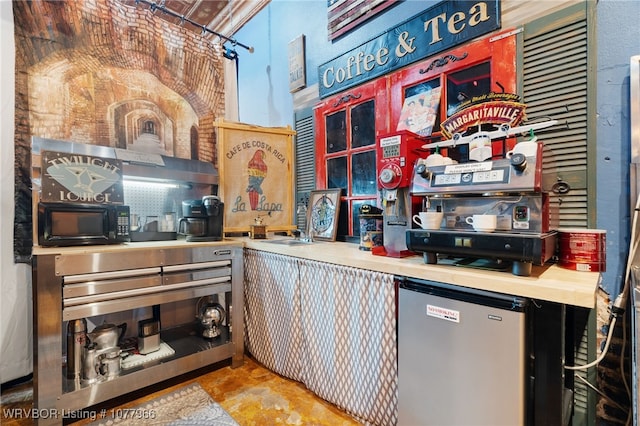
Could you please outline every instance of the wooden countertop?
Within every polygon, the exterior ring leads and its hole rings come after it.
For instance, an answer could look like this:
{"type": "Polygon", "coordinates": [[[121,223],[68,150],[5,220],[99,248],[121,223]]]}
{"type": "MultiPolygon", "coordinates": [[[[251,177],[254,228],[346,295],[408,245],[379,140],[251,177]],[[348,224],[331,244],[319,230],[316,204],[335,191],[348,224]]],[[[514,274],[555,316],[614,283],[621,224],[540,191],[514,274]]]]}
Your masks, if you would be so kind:
{"type": "Polygon", "coordinates": [[[396,275],[428,280],[489,291],[589,308],[595,307],[597,289],[600,278],[600,273],[571,271],[554,265],[534,266],[530,277],[515,276],[510,272],[499,272],[445,265],[433,265],[425,264],[421,255],[402,258],[394,258],[374,255],[370,252],[359,250],[359,245],[352,243],[317,241],[310,244],[287,245],[272,242],[276,240],[293,240],[287,237],[275,237],[264,240],[254,240],[247,238],[230,238],[217,242],[187,242],[183,240],[138,242],[112,245],[65,247],[33,247],[33,255],[76,254],[107,252],[116,252],[124,250],[139,250],[223,246],[243,247],[301,258],[370,270],[396,275]]]}
{"type": "Polygon", "coordinates": [[[556,265],[533,266],[532,272],[529,277],[514,276],[511,272],[500,272],[446,265],[432,265],[424,263],[422,255],[400,258],[394,258],[374,255],[370,252],[359,250],[359,245],[351,243],[318,241],[310,244],[292,245],[273,243],[275,239],[287,239],[287,237],[275,237],[267,240],[253,240],[248,238],[236,239],[244,242],[246,248],[265,251],[307,259],[370,270],[396,275],[447,283],[460,286],[571,305],[589,308],[595,307],[597,289],[600,278],[600,273],[574,271],[562,268],[556,265]]]}

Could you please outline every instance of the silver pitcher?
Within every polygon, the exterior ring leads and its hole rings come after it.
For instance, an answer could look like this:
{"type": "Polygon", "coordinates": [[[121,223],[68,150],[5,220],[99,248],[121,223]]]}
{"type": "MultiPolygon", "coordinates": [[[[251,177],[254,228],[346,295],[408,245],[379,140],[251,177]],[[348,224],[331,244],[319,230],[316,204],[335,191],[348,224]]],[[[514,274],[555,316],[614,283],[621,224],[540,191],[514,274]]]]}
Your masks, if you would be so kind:
{"type": "Polygon", "coordinates": [[[119,348],[115,348],[115,350],[105,353],[101,356],[99,369],[102,376],[106,378],[112,378],[120,375],[121,367],[121,352],[119,348]]]}
{"type": "Polygon", "coordinates": [[[95,343],[85,347],[83,351],[83,361],[82,384],[92,384],[104,380],[105,377],[101,370],[101,361],[102,355],[98,349],[97,349],[95,343]]]}

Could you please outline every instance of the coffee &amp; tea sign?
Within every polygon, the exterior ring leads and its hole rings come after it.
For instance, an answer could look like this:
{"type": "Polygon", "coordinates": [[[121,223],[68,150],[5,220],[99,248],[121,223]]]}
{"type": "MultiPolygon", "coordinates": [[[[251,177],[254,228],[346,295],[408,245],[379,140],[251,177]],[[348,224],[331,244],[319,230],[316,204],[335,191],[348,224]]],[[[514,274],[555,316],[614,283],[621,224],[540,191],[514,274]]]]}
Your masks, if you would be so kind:
{"type": "Polygon", "coordinates": [[[450,48],[500,28],[500,0],[482,1],[449,0],[443,1],[350,51],[319,66],[319,93],[321,98],[334,94],[450,48]]]}
{"type": "Polygon", "coordinates": [[[40,200],[46,202],[96,204],[123,204],[124,200],[122,178],[122,160],[109,159],[88,155],[48,151],[41,151],[41,164],[42,176],[40,200]]]}
{"type": "Polygon", "coordinates": [[[268,232],[279,231],[288,231],[296,229],[293,218],[294,204],[294,179],[293,136],[296,132],[289,127],[264,127],[220,120],[213,123],[217,130],[219,173],[220,179],[218,194],[224,203],[224,233],[234,233],[249,232],[252,224],[259,222],[265,225],[268,232]]]}

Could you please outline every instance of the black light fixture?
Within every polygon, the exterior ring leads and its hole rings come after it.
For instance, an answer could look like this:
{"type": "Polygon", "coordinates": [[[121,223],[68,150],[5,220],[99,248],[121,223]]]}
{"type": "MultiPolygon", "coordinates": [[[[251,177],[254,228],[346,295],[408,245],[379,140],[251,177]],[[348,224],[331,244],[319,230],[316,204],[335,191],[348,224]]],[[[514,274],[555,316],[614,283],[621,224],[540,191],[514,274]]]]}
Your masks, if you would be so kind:
{"type": "MultiPolygon", "coordinates": [[[[173,17],[180,19],[180,26],[187,22],[201,29],[203,35],[209,33],[221,38],[231,43],[235,46],[237,45],[246,49],[250,53],[254,53],[254,48],[241,43],[234,39],[223,35],[187,18],[183,15],[180,15],[164,6],[164,0],[160,1],[159,3],[147,0],[135,0],[136,5],[140,3],[148,5],[153,13],[155,13],[157,9],[173,17]]],[[[223,55],[228,59],[236,59],[238,53],[225,47],[225,52],[223,55]],[[226,55],[232,56],[230,58],[226,55]]]]}
{"type": "Polygon", "coordinates": [[[238,54],[235,50],[230,48],[227,46],[223,46],[224,49],[223,54],[223,55],[226,59],[235,60],[238,58],[238,54]]]}

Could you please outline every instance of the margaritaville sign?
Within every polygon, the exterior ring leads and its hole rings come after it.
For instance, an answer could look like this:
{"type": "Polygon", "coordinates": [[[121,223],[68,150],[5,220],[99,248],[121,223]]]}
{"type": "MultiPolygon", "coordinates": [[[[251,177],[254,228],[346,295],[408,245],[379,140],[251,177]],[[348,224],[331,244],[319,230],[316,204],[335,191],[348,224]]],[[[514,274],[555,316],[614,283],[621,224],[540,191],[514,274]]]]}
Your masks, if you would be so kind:
{"type": "Polygon", "coordinates": [[[321,98],[336,93],[457,45],[500,28],[500,1],[465,1],[451,0],[441,2],[356,48],[326,63],[319,66],[319,92],[321,98]]]}

